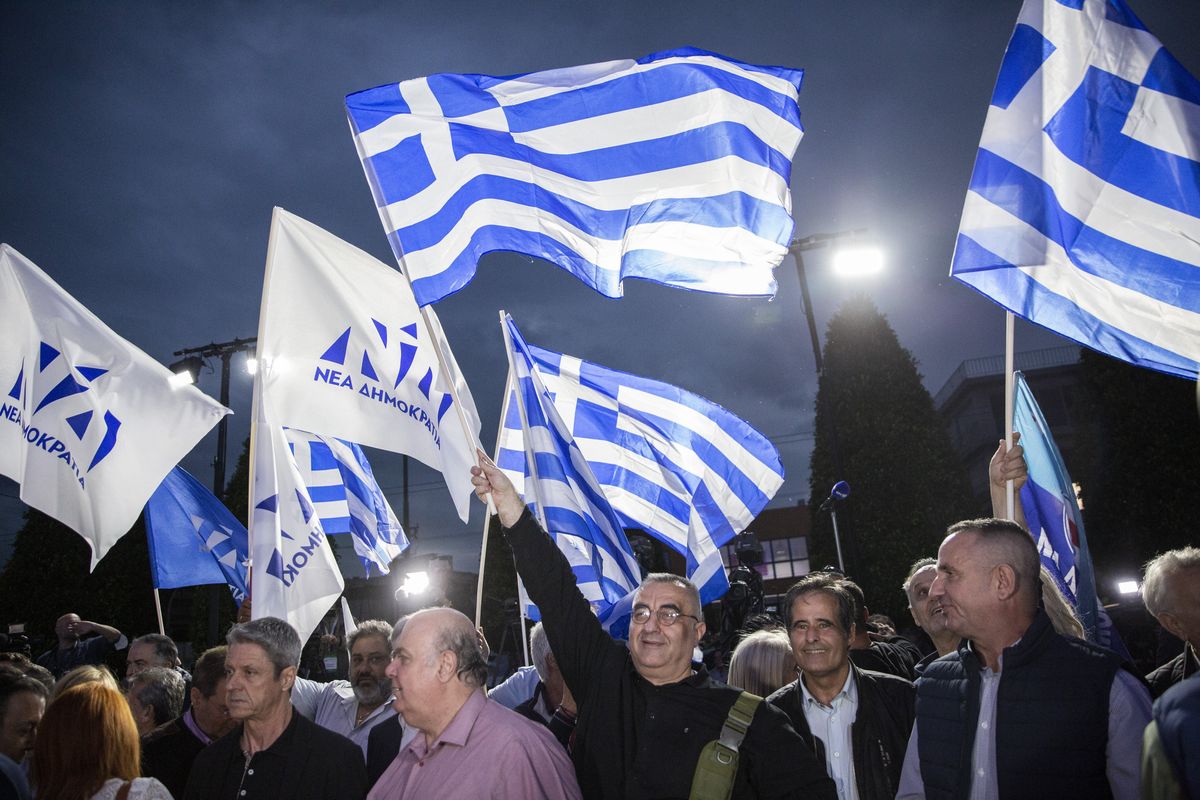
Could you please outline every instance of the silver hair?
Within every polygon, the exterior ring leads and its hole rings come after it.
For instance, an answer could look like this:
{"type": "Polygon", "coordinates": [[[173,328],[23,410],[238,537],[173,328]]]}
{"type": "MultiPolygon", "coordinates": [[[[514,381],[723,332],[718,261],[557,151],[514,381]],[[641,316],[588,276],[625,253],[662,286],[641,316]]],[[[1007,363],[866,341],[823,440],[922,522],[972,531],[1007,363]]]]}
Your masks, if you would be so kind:
{"type": "Polygon", "coordinates": [[[155,656],[160,662],[160,666],[171,667],[177,666],[179,662],[178,649],[175,642],[169,637],[163,634],[151,633],[135,638],[130,644],[130,649],[136,644],[147,644],[153,646],[155,656]]]}
{"type": "Polygon", "coordinates": [[[540,679],[544,684],[548,679],[548,659],[551,654],[551,650],[547,635],[541,622],[537,622],[533,627],[530,633],[530,653],[536,670],[540,679]]]}
{"type": "Polygon", "coordinates": [[[298,667],[302,648],[298,634],[294,628],[283,620],[271,616],[232,626],[227,635],[227,645],[232,646],[238,644],[254,644],[263,648],[274,667],[276,678],[286,667],[298,667]]]}
{"type": "Polygon", "coordinates": [[[699,592],[695,584],[686,578],[669,573],[650,573],[644,577],[638,589],[638,593],[649,584],[657,583],[674,585],[683,590],[691,602],[693,608],[683,609],[684,613],[695,614],[703,622],[702,606],[699,592]]]}
{"type": "Polygon", "coordinates": [[[433,649],[433,655],[448,651],[455,655],[457,665],[457,675],[466,685],[475,688],[484,686],[487,680],[488,668],[476,631],[468,625],[448,625],[438,630],[433,649]]]}
{"type": "Polygon", "coordinates": [[[1200,568],[1200,548],[1190,546],[1161,553],[1145,565],[1142,591],[1144,603],[1152,615],[1157,617],[1161,613],[1172,610],[1167,584],[1169,578],[1183,571],[1200,568]]]}
{"type": "Polygon", "coordinates": [[[366,620],[358,623],[356,630],[347,637],[347,647],[352,650],[359,639],[368,636],[378,636],[390,645],[393,632],[393,626],[383,620],[366,620]]]}
{"type": "Polygon", "coordinates": [[[185,688],[184,680],[174,668],[162,667],[150,667],[130,678],[128,692],[136,697],[142,706],[153,709],[155,727],[161,725],[181,715],[185,688]]]}
{"type": "Polygon", "coordinates": [[[936,568],[937,562],[935,558],[929,557],[924,557],[913,563],[903,584],[902,589],[909,598],[910,608],[912,599],[910,593],[912,582],[917,574],[930,567],[936,568]]]}

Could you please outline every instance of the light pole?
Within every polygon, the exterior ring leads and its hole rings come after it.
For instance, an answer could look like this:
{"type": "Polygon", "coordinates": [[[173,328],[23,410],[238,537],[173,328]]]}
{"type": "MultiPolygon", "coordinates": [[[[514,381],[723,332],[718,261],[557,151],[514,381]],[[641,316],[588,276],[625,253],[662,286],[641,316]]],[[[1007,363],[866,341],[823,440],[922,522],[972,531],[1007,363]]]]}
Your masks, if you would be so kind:
{"type": "MultiPolygon", "coordinates": [[[[229,406],[230,365],[233,355],[240,352],[250,353],[247,363],[247,369],[252,375],[257,363],[252,360],[256,345],[256,337],[250,337],[178,350],[173,354],[182,358],[168,367],[176,375],[181,383],[197,383],[200,370],[206,366],[208,358],[219,358],[221,362],[221,375],[219,401],[223,406],[229,406]]],[[[213,493],[220,500],[224,501],[227,454],[227,439],[228,415],[223,415],[217,427],[218,436],[216,457],[214,461],[213,493]]],[[[216,643],[219,635],[219,621],[218,610],[222,587],[214,584],[210,589],[208,598],[209,640],[216,643]]]]}
{"type": "MultiPolygon", "coordinates": [[[[846,276],[870,274],[882,269],[882,256],[879,250],[866,241],[866,228],[830,233],[820,233],[793,240],[788,248],[796,263],[804,310],[810,335],[816,373],[820,379],[824,369],[819,335],[806,275],[803,252],[822,248],[838,243],[846,243],[850,246],[840,246],[834,255],[834,271],[846,276]]],[[[835,406],[830,405],[828,431],[836,478],[841,486],[844,474],[837,431],[835,406]]],[[[857,553],[851,533],[846,530],[847,549],[851,555],[851,564],[855,562],[857,553]]],[[[838,552],[839,566],[843,566],[840,539],[837,534],[835,517],[835,536],[838,552]]]]}

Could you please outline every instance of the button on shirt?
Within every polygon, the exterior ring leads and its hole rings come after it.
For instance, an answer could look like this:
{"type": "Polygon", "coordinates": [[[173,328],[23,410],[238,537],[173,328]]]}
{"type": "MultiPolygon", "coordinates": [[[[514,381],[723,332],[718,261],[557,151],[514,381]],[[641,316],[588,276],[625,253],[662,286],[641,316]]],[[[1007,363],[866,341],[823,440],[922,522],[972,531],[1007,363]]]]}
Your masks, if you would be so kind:
{"type": "Polygon", "coordinates": [[[821,741],[825,749],[825,762],[827,773],[835,782],[839,800],[858,800],[858,795],[852,754],[851,727],[855,720],[858,707],[858,693],[852,670],[848,674],[844,685],[828,706],[822,704],[809,692],[802,677],[800,685],[804,700],[803,707],[806,721],[812,734],[821,741]]]}
{"type": "MultiPolygon", "coordinates": [[[[297,678],[292,691],[292,705],[300,713],[320,726],[348,738],[361,748],[365,762],[370,731],[377,725],[397,715],[390,697],[356,725],[358,702],[348,681],[341,680],[323,683],[297,678]]],[[[414,738],[417,731],[400,720],[403,731],[402,748],[414,738]]]]}
{"type": "Polygon", "coordinates": [[[428,745],[425,735],[418,736],[402,750],[370,792],[368,800],[389,800],[429,798],[493,798],[497,800],[579,800],[581,796],[573,767],[564,749],[547,729],[486,698],[481,689],[472,694],[437,739],[428,745]]]}

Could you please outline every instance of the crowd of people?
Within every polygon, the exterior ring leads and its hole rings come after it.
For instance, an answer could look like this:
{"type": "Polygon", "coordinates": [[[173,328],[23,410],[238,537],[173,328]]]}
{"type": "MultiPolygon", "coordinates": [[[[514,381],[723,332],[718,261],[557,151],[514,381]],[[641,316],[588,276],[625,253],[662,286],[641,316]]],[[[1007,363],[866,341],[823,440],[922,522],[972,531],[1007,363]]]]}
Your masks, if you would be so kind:
{"type": "MultiPolygon", "coordinates": [[[[155,633],[129,641],[115,628],[64,614],[55,625],[57,644],[34,661],[6,652],[0,665],[0,797],[78,800],[309,798],[316,800],[415,798],[856,798],[1073,798],[1200,797],[1200,693],[1196,649],[1200,644],[1200,548],[1164,552],[1146,566],[1142,593],[1149,613],[1186,644],[1182,654],[1143,678],[1117,655],[1083,638],[1083,626],[1045,568],[1021,517],[966,520],[950,526],[938,552],[914,563],[902,588],[920,637],[898,637],[889,621],[872,618],[862,586],[836,572],[813,572],[790,587],[775,617],[758,618],[736,645],[722,682],[696,656],[706,628],[697,588],[683,577],[662,573],[647,574],[633,599],[628,641],[612,639],[578,590],[570,564],[486,455],[472,472],[476,493],[494,504],[528,594],[543,614],[530,636],[534,664],[487,691],[488,644],[467,617],[449,608],[426,608],[392,623],[364,621],[348,636],[349,679],[320,683],[300,677],[301,638],[283,619],[239,617],[222,646],[202,652],[189,675],[171,638],[155,633]],[[101,665],[112,652],[128,648],[123,681],[101,665]]],[[[992,487],[1025,477],[1020,449],[1001,447],[992,461],[992,487]]]]}

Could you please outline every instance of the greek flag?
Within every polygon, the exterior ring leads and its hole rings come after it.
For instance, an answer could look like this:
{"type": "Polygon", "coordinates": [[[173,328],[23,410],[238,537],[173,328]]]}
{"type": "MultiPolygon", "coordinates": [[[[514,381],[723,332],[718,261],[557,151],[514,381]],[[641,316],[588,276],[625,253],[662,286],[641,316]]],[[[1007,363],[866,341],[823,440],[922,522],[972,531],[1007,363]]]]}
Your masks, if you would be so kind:
{"type": "Polygon", "coordinates": [[[155,588],[172,588],[219,583],[228,583],[236,603],[240,603],[247,595],[248,540],[246,528],[207,488],[180,467],[175,467],[151,496],[144,512],[153,584],[155,588]]]}
{"type": "Polygon", "coordinates": [[[289,428],[286,435],[297,465],[323,530],[327,535],[347,533],[351,534],[355,549],[369,575],[372,564],[382,574],[388,574],[390,563],[408,546],[408,541],[395,515],[377,483],[365,454],[357,444],[289,428]]]}
{"type": "MultiPolygon", "coordinates": [[[[705,398],[666,383],[623,373],[570,356],[528,345],[527,350],[553,400],[554,406],[596,477],[624,527],[640,528],[685,556],[687,576],[699,587],[703,603],[719,599],[729,586],[718,549],[747,527],[780,488],[785,477],[778,453],[770,441],[740,418],[705,398]]],[[[518,487],[525,469],[521,427],[511,402],[502,428],[498,462],[518,487]]]]}
{"type": "Polygon", "coordinates": [[[1017,371],[1014,376],[1014,426],[1020,435],[1028,470],[1028,478],[1021,490],[1021,502],[1029,529],[1036,541],[1043,563],[1055,578],[1064,594],[1075,607],[1090,639],[1128,658],[1128,653],[1118,633],[1097,597],[1094,575],[1081,513],[1075,495],[1074,486],[1047,424],[1022,374],[1017,371]]]}
{"type": "Polygon", "coordinates": [[[802,70],[744,64],[706,51],[686,48],[625,60],[504,77],[439,74],[355,93],[345,98],[350,125],[386,233],[413,286],[419,305],[431,304],[464,287],[473,277],[479,257],[490,251],[509,250],[549,260],[608,297],[621,297],[623,278],[632,277],[700,291],[749,296],[774,295],[773,268],[783,260],[793,227],[789,186],[791,160],[802,134],[797,102],[802,70]]]}
{"type": "Polygon", "coordinates": [[[1195,379],[1200,363],[1200,85],[1142,25],[1122,0],[1026,0],[1001,66],[964,208],[951,274],[1015,313],[1095,349],[1131,363],[1195,379]]]}
{"type": "Polygon", "coordinates": [[[572,440],[571,431],[558,412],[539,374],[539,368],[509,316],[503,315],[510,367],[510,380],[516,388],[511,406],[516,407],[523,435],[524,466],[518,489],[571,564],[581,593],[592,604],[600,620],[614,636],[626,637],[633,593],[641,582],[641,569],[624,534],[621,521],[608,502],[586,459],[572,440]]]}

